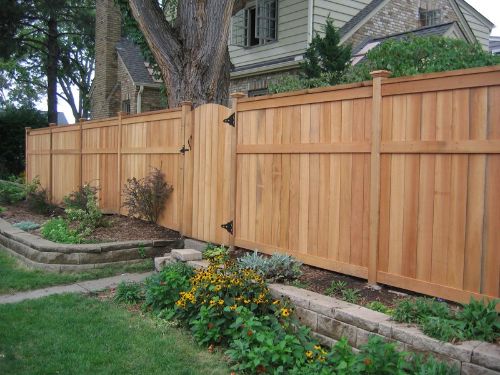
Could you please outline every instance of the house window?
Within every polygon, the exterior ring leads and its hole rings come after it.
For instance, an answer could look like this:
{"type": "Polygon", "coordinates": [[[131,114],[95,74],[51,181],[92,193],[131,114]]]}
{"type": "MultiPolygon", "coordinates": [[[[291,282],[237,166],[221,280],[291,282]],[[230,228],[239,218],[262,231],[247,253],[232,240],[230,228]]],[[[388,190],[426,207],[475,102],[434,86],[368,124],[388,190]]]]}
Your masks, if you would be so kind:
{"type": "Polygon", "coordinates": [[[420,24],[422,27],[427,26],[432,26],[437,25],[441,23],[441,10],[439,9],[433,9],[429,10],[422,8],[419,9],[420,19],[420,24]]]}
{"type": "Polygon", "coordinates": [[[267,44],[277,40],[277,0],[256,0],[255,4],[238,12],[232,19],[232,23],[231,44],[244,47],[249,47],[267,44]]]}
{"type": "Polygon", "coordinates": [[[122,112],[124,112],[128,114],[130,114],[131,107],[130,106],[130,99],[127,99],[122,101],[122,112]]]}
{"type": "Polygon", "coordinates": [[[250,97],[255,97],[259,96],[268,95],[269,94],[268,89],[269,88],[261,88],[259,89],[249,90],[247,94],[249,98],[250,97]]]}

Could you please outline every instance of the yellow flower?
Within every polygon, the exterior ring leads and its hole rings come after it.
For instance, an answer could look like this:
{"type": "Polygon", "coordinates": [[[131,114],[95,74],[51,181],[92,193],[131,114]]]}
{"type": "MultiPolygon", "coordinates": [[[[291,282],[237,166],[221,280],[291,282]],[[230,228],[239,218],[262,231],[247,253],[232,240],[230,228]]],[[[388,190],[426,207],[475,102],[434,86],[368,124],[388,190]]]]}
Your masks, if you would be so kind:
{"type": "Polygon", "coordinates": [[[221,290],[221,286],[220,285],[216,285],[214,289],[215,292],[217,292],[221,290]]]}
{"type": "Polygon", "coordinates": [[[272,304],[275,305],[279,304],[281,301],[279,300],[275,300],[275,302],[274,300],[272,304]]]}
{"type": "Polygon", "coordinates": [[[313,352],[309,350],[305,352],[305,354],[308,358],[312,358],[313,356],[313,352]]]}
{"type": "Polygon", "coordinates": [[[211,305],[209,306],[214,306],[217,302],[214,300],[210,300],[209,304],[211,305]]]}
{"type": "Polygon", "coordinates": [[[315,345],[314,348],[316,350],[320,350],[321,348],[321,346],[317,345],[315,345]]]}
{"type": "Polygon", "coordinates": [[[219,305],[223,305],[224,304],[224,300],[222,299],[221,298],[218,302],[219,305]]]}
{"type": "Polygon", "coordinates": [[[237,305],[235,304],[231,306],[230,305],[230,310],[234,311],[235,309],[236,311],[237,305]]]}
{"type": "Polygon", "coordinates": [[[290,314],[290,310],[286,308],[282,308],[281,311],[281,315],[284,317],[288,317],[290,314]]]}

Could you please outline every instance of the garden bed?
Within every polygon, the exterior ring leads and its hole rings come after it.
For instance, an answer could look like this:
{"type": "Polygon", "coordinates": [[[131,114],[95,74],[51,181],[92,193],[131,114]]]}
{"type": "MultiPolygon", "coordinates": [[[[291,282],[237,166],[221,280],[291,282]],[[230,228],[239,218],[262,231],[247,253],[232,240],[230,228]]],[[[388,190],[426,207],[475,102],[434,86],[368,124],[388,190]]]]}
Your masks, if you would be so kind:
{"type": "MultiPolygon", "coordinates": [[[[175,231],[156,224],[150,223],[138,219],[127,217],[122,215],[110,214],[112,215],[104,215],[108,225],[104,227],[97,227],[92,234],[85,239],[89,242],[98,243],[137,240],[151,240],[176,239],[180,237],[179,233],[175,231]]],[[[39,214],[35,213],[29,209],[26,201],[22,201],[17,203],[9,205],[3,205],[7,210],[0,214],[1,218],[12,224],[18,223],[24,221],[30,221],[35,223],[41,225],[51,218],[57,216],[64,216],[64,211],[58,208],[52,216],[39,214]]],[[[29,232],[33,235],[40,235],[40,228],[29,232]]]]}

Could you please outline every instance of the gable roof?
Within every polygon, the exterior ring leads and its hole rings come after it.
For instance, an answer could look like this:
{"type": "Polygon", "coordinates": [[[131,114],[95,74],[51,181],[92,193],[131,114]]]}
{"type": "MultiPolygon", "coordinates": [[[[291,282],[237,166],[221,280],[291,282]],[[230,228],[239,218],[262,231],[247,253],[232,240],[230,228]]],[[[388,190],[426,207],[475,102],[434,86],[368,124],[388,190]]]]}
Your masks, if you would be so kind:
{"type": "MultiPolygon", "coordinates": [[[[351,19],[339,29],[341,40],[344,41],[349,37],[383,7],[391,0],[372,0],[369,4],[362,9],[351,19]]],[[[469,42],[475,41],[476,39],[471,29],[457,3],[458,0],[449,0],[450,4],[453,8],[459,19],[459,27],[461,28],[464,35],[469,42]]]]}
{"type": "Polygon", "coordinates": [[[385,41],[390,39],[399,40],[407,38],[411,36],[416,37],[445,36],[454,31],[461,31],[456,21],[450,22],[433,26],[428,26],[405,32],[393,34],[385,36],[372,38],[367,38],[365,41],[361,42],[353,52],[353,65],[361,62],[368,51],[385,41]]]}
{"type": "Polygon", "coordinates": [[[154,80],[145,64],[144,58],[138,46],[126,38],[123,38],[117,43],[116,48],[117,52],[124,64],[131,78],[135,84],[158,85],[158,82],[154,80]]]}

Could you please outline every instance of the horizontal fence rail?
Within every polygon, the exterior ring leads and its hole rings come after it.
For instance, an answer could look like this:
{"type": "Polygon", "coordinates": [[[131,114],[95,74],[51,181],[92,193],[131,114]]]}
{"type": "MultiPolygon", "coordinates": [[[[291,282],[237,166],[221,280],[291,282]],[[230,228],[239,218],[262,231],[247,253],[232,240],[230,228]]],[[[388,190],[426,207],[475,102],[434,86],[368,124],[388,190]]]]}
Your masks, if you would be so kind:
{"type": "Polygon", "coordinates": [[[161,167],[174,189],[160,223],[194,238],[272,253],[277,251],[291,254],[308,264],[393,286],[461,302],[474,298],[500,297],[500,70],[498,66],[389,79],[386,72],[373,72],[374,81],[254,98],[233,97],[233,109],[211,104],[192,109],[188,101],[177,109],[80,123],[76,125],[33,130],[27,129],[27,175],[30,180],[37,175],[56,203],[83,183],[95,184],[99,189],[100,206],[108,212],[123,212],[121,190],[128,177],[145,177],[152,167],[161,167]]]}

